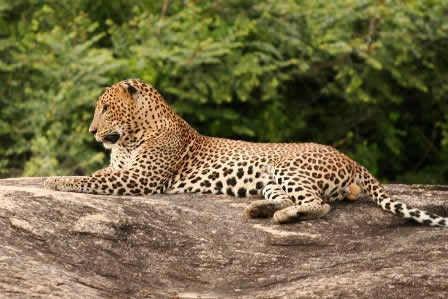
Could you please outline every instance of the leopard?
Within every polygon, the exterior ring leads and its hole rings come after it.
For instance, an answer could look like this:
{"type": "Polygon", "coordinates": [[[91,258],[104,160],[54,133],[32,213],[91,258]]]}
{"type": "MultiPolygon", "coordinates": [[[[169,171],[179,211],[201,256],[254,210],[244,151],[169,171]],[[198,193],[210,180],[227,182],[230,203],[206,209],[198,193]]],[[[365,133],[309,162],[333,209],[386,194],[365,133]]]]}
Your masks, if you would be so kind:
{"type": "Polygon", "coordinates": [[[260,143],[206,136],[199,133],[174,111],[154,87],[138,79],[128,79],[108,86],[97,100],[94,115],[88,131],[110,152],[110,162],[108,166],[87,176],[48,177],[44,182],[44,188],[60,191],[110,195],[144,196],[154,194],[197,193],[232,196],[242,198],[251,198],[243,214],[248,218],[272,218],[273,224],[282,224],[321,218],[330,212],[332,202],[345,199],[356,200],[364,195],[374,201],[382,210],[425,225],[441,227],[448,227],[448,219],[407,205],[391,197],[384,187],[366,168],[333,147],[310,142],[294,143],[260,143]]]}

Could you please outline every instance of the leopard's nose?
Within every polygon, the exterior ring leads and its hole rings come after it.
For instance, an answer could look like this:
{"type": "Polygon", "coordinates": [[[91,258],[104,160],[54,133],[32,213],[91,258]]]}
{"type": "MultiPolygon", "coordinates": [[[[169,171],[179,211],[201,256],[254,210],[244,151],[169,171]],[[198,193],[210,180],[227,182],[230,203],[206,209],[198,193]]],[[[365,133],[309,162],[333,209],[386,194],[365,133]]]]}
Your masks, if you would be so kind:
{"type": "Polygon", "coordinates": [[[89,128],[89,132],[95,135],[97,133],[97,129],[95,128],[89,128]]]}

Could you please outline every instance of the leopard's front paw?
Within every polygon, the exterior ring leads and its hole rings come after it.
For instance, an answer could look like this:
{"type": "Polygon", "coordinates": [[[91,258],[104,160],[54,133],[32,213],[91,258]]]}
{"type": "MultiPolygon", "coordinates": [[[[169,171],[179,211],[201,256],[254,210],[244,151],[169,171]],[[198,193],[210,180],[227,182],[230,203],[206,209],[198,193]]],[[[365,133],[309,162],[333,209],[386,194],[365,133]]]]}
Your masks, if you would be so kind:
{"type": "Polygon", "coordinates": [[[57,186],[61,186],[63,183],[63,179],[58,177],[49,177],[51,178],[47,178],[44,182],[44,187],[45,189],[56,190],[61,190],[57,188],[59,187],[57,186]]]}

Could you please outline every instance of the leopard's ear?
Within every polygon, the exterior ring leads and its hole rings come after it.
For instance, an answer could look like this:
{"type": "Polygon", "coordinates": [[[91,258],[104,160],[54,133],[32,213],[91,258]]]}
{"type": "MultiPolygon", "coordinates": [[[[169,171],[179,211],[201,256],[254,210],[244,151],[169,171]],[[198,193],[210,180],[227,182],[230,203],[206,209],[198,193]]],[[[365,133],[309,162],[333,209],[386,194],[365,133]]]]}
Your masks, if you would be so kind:
{"type": "Polygon", "coordinates": [[[127,89],[128,93],[132,96],[137,93],[137,89],[131,85],[129,85],[127,89]]]}
{"type": "Polygon", "coordinates": [[[135,87],[131,85],[127,82],[122,82],[118,84],[119,87],[122,92],[128,94],[132,99],[137,100],[138,95],[138,91],[135,87]]]}

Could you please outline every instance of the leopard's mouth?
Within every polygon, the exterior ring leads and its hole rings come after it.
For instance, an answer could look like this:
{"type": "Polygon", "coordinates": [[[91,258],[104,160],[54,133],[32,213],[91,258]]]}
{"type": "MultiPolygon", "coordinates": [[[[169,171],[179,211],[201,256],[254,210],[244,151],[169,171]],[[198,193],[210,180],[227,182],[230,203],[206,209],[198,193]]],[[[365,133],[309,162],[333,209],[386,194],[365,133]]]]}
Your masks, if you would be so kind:
{"type": "Polygon", "coordinates": [[[114,144],[119,140],[120,136],[120,134],[116,132],[114,132],[107,135],[103,138],[103,143],[114,144]]]}

